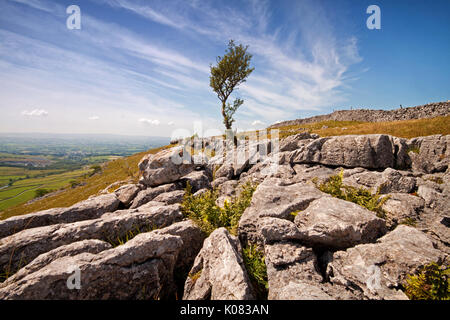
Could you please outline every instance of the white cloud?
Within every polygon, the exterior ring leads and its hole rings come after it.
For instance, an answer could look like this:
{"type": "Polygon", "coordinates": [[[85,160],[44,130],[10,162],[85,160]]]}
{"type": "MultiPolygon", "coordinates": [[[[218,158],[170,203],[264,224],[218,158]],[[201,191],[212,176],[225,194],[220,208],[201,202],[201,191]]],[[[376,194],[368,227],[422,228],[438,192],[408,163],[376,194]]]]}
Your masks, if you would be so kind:
{"type": "Polygon", "coordinates": [[[156,126],[160,124],[160,121],[156,119],[152,119],[143,118],[139,119],[139,122],[146,124],[154,125],[156,126]]]}
{"type": "Polygon", "coordinates": [[[87,119],[91,120],[97,120],[101,119],[97,116],[92,116],[87,119]]]}
{"type": "Polygon", "coordinates": [[[261,126],[265,124],[263,122],[259,120],[256,120],[252,122],[252,126],[261,126]]]}
{"type": "Polygon", "coordinates": [[[22,111],[22,113],[21,114],[25,116],[34,116],[38,117],[47,116],[48,114],[49,113],[45,110],[41,109],[35,109],[30,111],[26,110],[22,111]]]}
{"type": "Polygon", "coordinates": [[[169,121],[167,124],[167,125],[172,126],[175,124],[173,121],[169,121]]]}

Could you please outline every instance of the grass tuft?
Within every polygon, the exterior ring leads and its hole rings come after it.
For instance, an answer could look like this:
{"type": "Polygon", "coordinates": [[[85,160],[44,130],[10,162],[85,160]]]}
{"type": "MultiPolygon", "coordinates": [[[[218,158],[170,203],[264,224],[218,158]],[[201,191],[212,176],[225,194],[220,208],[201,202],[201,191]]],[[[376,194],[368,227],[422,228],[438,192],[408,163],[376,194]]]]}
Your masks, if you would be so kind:
{"type": "Polygon", "coordinates": [[[317,179],[312,181],[317,185],[318,189],[335,197],[341,199],[355,203],[366,208],[371,211],[375,212],[378,217],[385,219],[386,217],[386,212],[382,209],[382,205],[389,199],[389,196],[381,197],[379,190],[374,194],[371,193],[371,191],[362,187],[358,188],[353,187],[349,186],[343,184],[343,169],[339,174],[332,176],[322,183],[318,184],[317,179]]]}
{"type": "Polygon", "coordinates": [[[450,285],[449,287],[450,270],[449,266],[440,265],[436,263],[431,263],[421,268],[417,274],[408,276],[406,280],[407,284],[405,290],[405,294],[412,300],[450,300],[450,285]]]}
{"type": "Polygon", "coordinates": [[[267,268],[265,262],[265,258],[263,252],[259,251],[256,245],[250,245],[242,250],[244,263],[245,266],[257,295],[257,299],[267,299],[268,289],[268,285],[267,268]]]}
{"type": "Polygon", "coordinates": [[[250,204],[252,196],[257,186],[249,182],[248,182],[241,187],[242,189],[239,196],[233,198],[229,201],[225,201],[223,209],[216,204],[218,196],[218,189],[209,190],[197,196],[192,195],[192,189],[189,182],[186,187],[186,192],[182,204],[182,212],[191,219],[208,235],[212,233],[216,228],[225,227],[232,235],[237,235],[237,229],[239,221],[244,211],[250,204]]]}

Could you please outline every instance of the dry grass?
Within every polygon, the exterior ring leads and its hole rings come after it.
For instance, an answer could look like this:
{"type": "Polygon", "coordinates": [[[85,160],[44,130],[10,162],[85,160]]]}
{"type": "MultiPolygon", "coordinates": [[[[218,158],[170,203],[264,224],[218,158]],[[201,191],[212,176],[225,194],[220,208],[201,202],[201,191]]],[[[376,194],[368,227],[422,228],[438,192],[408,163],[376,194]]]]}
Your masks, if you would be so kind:
{"type": "Polygon", "coordinates": [[[137,181],[139,177],[138,164],[144,155],[150,153],[154,154],[163,149],[171,146],[165,146],[163,147],[154,149],[127,157],[109,161],[102,166],[102,172],[80,181],[83,185],[78,186],[74,188],[69,187],[59,193],[44,199],[28,204],[23,204],[13,207],[7,209],[1,213],[0,219],[5,219],[9,217],[52,208],[61,207],[67,207],[86,199],[90,196],[98,193],[114,182],[125,180],[137,181]]]}
{"type": "Polygon", "coordinates": [[[386,122],[379,122],[375,123],[371,122],[345,121],[324,121],[312,124],[308,124],[280,127],[280,138],[295,134],[299,132],[306,131],[319,134],[321,137],[330,136],[348,135],[353,134],[389,134],[397,137],[408,138],[438,134],[446,135],[450,134],[450,116],[426,119],[410,120],[386,122]],[[329,128],[322,128],[326,126],[329,128]]]}

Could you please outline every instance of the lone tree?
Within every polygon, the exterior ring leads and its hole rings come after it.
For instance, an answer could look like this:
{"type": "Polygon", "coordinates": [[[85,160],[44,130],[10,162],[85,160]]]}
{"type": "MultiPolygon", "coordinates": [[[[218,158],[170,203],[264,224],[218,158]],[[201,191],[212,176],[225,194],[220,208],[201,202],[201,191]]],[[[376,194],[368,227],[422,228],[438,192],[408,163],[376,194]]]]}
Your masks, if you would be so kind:
{"type": "Polygon", "coordinates": [[[245,102],[241,98],[236,98],[232,105],[227,101],[233,91],[237,86],[246,81],[246,79],[254,69],[250,67],[251,54],[247,53],[248,46],[244,46],[241,44],[237,47],[232,39],[228,44],[228,48],[225,55],[223,57],[217,56],[217,66],[210,66],[211,72],[210,81],[210,85],[220,100],[222,105],[222,113],[224,124],[227,129],[231,129],[234,121],[233,116],[237,109],[245,102]]]}

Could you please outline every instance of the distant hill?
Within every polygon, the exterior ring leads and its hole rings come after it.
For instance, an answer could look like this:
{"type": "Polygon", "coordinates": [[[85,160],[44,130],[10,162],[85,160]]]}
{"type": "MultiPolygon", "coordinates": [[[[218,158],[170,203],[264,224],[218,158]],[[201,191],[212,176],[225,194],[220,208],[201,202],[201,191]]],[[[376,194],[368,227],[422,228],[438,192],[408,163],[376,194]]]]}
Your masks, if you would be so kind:
{"type": "Polygon", "coordinates": [[[375,122],[384,122],[430,118],[450,115],[450,101],[445,102],[439,102],[418,106],[405,108],[401,108],[393,110],[377,110],[365,109],[343,110],[336,111],[330,114],[316,116],[302,119],[290,120],[277,123],[270,126],[269,128],[276,128],[280,127],[313,123],[332,120],[335,121],[352,121],[375,122]]]}

